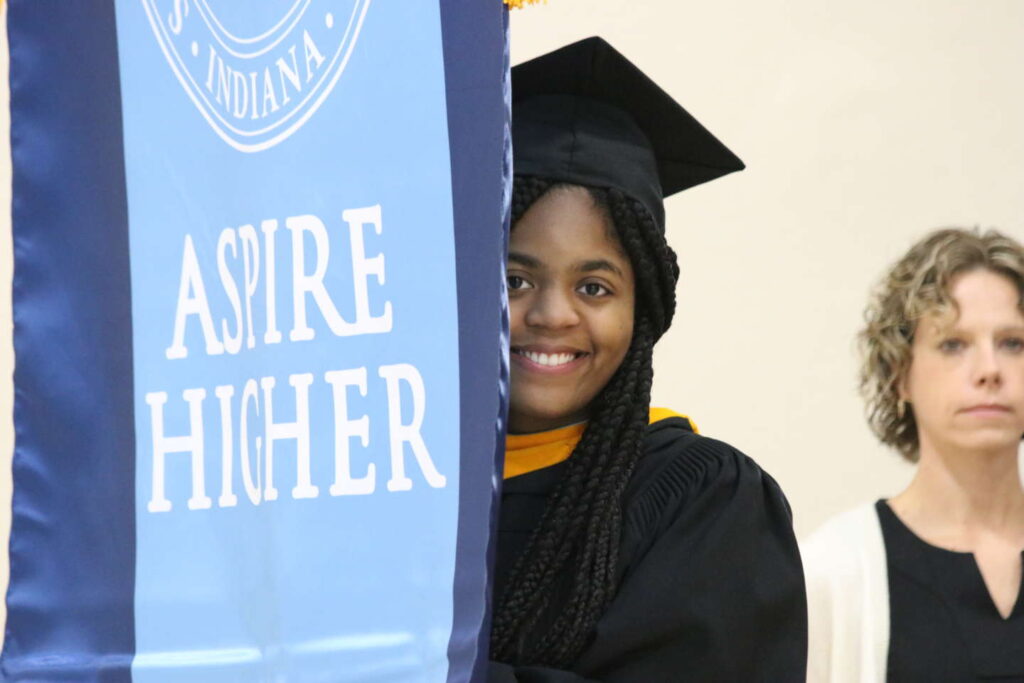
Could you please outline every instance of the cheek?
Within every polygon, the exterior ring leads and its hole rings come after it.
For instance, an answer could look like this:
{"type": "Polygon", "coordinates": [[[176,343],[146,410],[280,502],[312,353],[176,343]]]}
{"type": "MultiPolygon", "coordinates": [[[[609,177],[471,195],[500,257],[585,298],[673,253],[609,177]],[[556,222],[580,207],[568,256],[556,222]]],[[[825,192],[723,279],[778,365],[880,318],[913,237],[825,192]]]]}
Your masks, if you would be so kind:
{"type": "Polygon", "coordinates": [[[619,342],[622,356],[625,356],[631,343],[633,334],[633,325],[631,320],[630,322],[622,327],[619,342]]]}
{"type": "Polygon", "coordinates": [[[623,359],[627,353],[632,340],[633,330],[632,312],[630,311],[629,317],[624,319],[620,316],[611,324],[606,327],[607,331],[605,338],[605,345],[610,354],[615,360],[616,368],[623,359]]]}
{"type": "Polygon", "coordinates": [[[522,327],[525,310],[525,304],[519,299],[514,299],[510,298],[508,302],[509,324],[510,332],[514,333],[522,327]]]}
{"type": "Polygon", "coordinates": [[[952,377],[951,368],[934,358],[926,356],[914,358],[908,371],[906,379],[903,384],[906,399],[912,402],[918,402],[926,401],[948,390],[952,377]]]}
{"type": "Polygon", "coordinates": [[[916,419],[920,422],[944,421],[949,419],[955,406],[962,396],[963,381],[955,370],[942,363],[930,362],[919,362],[915,360],[905,383],[905,398],[913,405],[916,419]]]}

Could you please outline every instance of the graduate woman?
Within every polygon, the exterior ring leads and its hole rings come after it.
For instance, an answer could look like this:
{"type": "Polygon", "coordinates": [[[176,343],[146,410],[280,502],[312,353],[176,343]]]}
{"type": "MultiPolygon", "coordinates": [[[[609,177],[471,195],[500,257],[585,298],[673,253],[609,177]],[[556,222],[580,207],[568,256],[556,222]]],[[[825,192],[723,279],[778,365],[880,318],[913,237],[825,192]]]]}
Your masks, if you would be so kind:
{"type": "Polygon", "coordinates": [[[723,442],[697,435],[687,418],[650,407],[653,345],[673,321],[678,266],[666,241],[662,197],[742,168],[743,164],[662,90],[602,39],[591,38],[522,64],[513,70],[513,135],[515,176],[508,268],[512,370],[506,469],[498,536],[490,682],[580,683],[586,681],[643,683],[701,681],[803,681],[806,650],[806,616],[802,574],[787,502],[775,482],[749,458],[723,442]]]}
{"type": "Polygon", "coordinates": [[[917,466],[914,479],[903,493],[845,513],[827,523],[804,545],[810,615],[809,681],[819,682],[949,682],[992,681],[1024,683],[1024,606],[1021,588],[1024,545],[1024,494],[1018,469],[1018,454],[1024,429],[1024,248],[999,233],[943,230],[925,237],[894,265],[871,300],[861,338],[864,353],[861,377],[871,426],[881,440],[917,466]]]}

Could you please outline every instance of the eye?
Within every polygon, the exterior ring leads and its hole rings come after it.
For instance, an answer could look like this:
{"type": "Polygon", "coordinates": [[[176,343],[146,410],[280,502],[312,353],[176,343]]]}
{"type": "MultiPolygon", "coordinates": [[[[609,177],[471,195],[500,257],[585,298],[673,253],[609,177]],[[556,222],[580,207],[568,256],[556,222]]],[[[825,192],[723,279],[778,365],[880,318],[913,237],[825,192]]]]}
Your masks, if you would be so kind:
{"type": "Polygon", "coordinates": [[[518,291],[531,288],[532,286],[524,277],[517,275],[511,274],[507,276],[507,284],[509,291],[518,291]]]}
{"type": "Polygon", "coordinates": [[[947,338],[938,343],[938,348],[942,353],[949,354],[953,354],[959,352],[965,347],[965,343],[963,340],[956,338],[947,338]]]}
{"type": "Polygon", "coordinates": [[[1006,349],[1014,353],[1024,352],[1024,338],[1018,337],[1008,337],[1002,340],[1001,345],[1006,349]]]}
{"type": "Polygon", "coordinates": [[[597,282],[586,282],[578,287],[577,291],[589,297],[601,297],[610,295],[611,291],[603,285],[597,282]]]}

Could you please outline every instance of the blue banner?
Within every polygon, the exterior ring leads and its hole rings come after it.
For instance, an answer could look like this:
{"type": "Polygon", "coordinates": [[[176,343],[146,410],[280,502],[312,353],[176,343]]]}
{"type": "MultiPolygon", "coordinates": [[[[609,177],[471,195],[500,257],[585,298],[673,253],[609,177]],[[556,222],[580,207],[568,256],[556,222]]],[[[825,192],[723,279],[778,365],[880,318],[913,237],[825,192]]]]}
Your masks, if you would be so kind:
{"type": "Polygon", "coordinates": [[[501,3],[283,0],[255,5],[223,0],[123,0],[82,3],[24,0],[9,5],[14,176],[16,404],[15,485],[7,636],[0,666],[6,680],[267,681],[482,681],[486,655],[488,559],[504,408],[502,261],[509,186],[507,48],[501,3]]]}

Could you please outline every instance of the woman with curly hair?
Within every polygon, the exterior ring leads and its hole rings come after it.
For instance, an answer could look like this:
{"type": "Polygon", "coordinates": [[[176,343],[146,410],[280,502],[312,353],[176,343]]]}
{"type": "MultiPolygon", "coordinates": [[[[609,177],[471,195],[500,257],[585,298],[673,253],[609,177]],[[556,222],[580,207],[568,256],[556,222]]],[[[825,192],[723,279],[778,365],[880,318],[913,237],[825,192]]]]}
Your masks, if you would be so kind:
{"type": "Polygon", "coordinates": [[[591,38],[528,62],[513,69],[514,183],[508,261],[511,360],[509,430],[496,556],[490,682],[558,682],[803,681],[807,630],[802,576],[787,503],[776,483],[746,456],[722,442],[700,436],[686,417],[650,406],[653,346],[673,320],[678,265],[665,239],[663,196],[742,168],[742,163],[664,92],[603,40],[591,38]]]}
{"type": "Polygon", "coordinates": [[[926,236],[892,267],[870,300],[860,338],[863,358],[861,380],[869,424],[879,439],[917,467],[911,483],[900,495],[843,514],[827,523],[803,545],[810,620],[809,681],[1024,681],[1024,597],[1021,590],[1024,543],[1024,498],[1017,458],[1024,429],[1024,247],[1000,233],[944,229],[926,236]]]}

